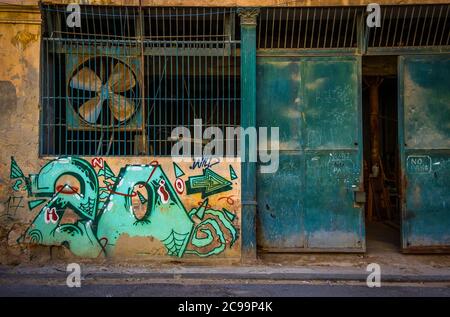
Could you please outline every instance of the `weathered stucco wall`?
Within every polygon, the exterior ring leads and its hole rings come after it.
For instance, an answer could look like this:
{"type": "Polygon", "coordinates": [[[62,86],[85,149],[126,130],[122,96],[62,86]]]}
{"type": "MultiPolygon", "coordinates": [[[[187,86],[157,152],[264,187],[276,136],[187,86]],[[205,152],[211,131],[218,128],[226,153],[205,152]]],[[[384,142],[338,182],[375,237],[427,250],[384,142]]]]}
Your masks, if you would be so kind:
{"type": "Polygon", "coordinates": [[[0,219],[1,223],[0,230],[0,262],[7,261],[17,261],[16,257],[22,253],[14,241],[25,227],[23,223],[28,221],[33,217],[24,208],[18,207],[15,216],[9,216],[17,209],[12,207],[16,205],[25,206],[24,202],[18,203],[23,195],[14,193],[11,188],[9,178],[9,166],[10,156],[16,154],[26,167],[33,169],[38,168],[40,163],[38,159],[38,134],[39,102],[39,52],[40,48],[39,37],[40,32],[39,15],[25,11],[8,10],[0,12],[0,110],[1,114],[0,127],[1,136],[0,141],[0,219]],[[22,21],[22,23],[11,24],[10,21],[22,21]]]}
{"type": "Polygon", "coordinates": [[[176,167],[170,158],[140,157],[69,158],[39,157],[39,66],[40,44],[40,15],[27,9],[3,8],[0,13],[0,131],[2,135],[0,142],[0,263],[20,263],[35,258],[41,261],[49,260],[50,254],[91,259],[113,258],[122,261],[137,259],[204,261],[240,261],[240,165],[238,161],[199,166],[189,162],[179,162],[176,167]],[[66,248],[53,248],[62,245],[66,248]]]}

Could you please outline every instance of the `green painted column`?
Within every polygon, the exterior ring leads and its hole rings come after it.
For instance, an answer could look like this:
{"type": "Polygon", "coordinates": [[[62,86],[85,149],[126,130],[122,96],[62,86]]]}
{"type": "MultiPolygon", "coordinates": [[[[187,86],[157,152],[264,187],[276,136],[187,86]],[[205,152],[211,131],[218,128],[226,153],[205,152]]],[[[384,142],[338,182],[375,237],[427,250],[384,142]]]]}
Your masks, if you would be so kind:
{"type": "MultiPolygon", "coordinates": [[[[239,8],[237,12],[240,18],[241,34],[241,122],[242,128],[256,127],[256,25],[259,12],[259,8],[239,8]]],[[[241,153],[241,173],[242,177],[241,181],[242,221],[241,227],[242,237],[242,261],[250,261],[256,259],[256,162],[249,162],[249,143],[245,138],[241,138],[241,149],[246,151],[240,151],[245,154],[245,158],[241,153]]]]}

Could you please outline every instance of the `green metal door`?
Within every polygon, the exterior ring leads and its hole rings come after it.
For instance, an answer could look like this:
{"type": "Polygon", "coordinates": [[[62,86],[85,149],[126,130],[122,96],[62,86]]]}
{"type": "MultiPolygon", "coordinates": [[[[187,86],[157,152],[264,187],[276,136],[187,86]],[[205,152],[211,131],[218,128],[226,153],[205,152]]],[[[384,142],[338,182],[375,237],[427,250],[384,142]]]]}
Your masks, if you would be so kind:
{"type": "Polygon", "coordinates": [[[450,85],[450,55],[422,55],[399,57],[399,140],[401,157],[403,198],[402,203],[402,246],[404,251],[411,252],[450,250],[450,85]]]}
{"type": "Polygon", "coordinates": [[[355,193],[362,187],[361,86],[361,69],[360,58],[353,56],[335,57],[278,57],[260,56],[257,60],[257,126],[262,127],[279,127],[279,167],[277,172],[272,174],[263,174],[258,168],[257,179],[257,231],[258,247],[268,251],[365,251],[363,206],[354,202],[355,193]]]}

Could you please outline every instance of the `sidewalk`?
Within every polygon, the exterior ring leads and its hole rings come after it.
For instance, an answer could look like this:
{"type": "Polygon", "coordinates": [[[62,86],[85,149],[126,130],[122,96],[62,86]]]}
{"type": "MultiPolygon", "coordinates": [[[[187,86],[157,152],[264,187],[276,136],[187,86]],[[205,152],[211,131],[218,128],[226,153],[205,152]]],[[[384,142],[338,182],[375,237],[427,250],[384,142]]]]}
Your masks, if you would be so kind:
{"type": "MultiPolygon", "coordinates": [[[[215,280],[251,280],[316,281],[365,281],[369,273],[362,269],[331,267],[327,268],[319,267],[291,267],[255,266],[227,267],[171,267],[155,268],[104,266],[89,266],[81,265],[83,280],[95,280],[102,279],[128,281],[133,280],[165,280],[178,279],[215,280]]],[[[67,276],[66,268],[62,265],[42,268],[24,267],[11,269],[4,267],[0,268],[0,280],[31,280],[35,281],[42,280],[64,280],[67,276]]],[[[450,282],[450,269],[435,270],[428,272],[407,273],[388,271],[384,271],[382,266],[382,281],[387,282],[450,282]]]]}
{"type": "MultiPolygon", "coordinates": [[[[111,263],[105,264],[80,263],[83,279],[89,281],[103,280],[105,279],[123,283],[133,280],[178,280],[182,279],[197,280],[256,280],[309,281],[365,281],[369,273],[365,270],[369,263],[378,263],[381,268],[382,282],[450,282],[450,255],[406,255],[398,254],[376,255],[372,254],[364,255],[330,254],[279,255],[266,255],[259,259],[256,264],[236,266],[196,266],[180,264],[167,264],[159,265],[155,263],[139,264],[130,263],[126,264],[111,263]],[[280,257],[284,258],[280,263],[280,257]]],[[[39,267],[27,265],[21,265],[14,267],[0,266],[0,285],[2,280],[32,280],[37,281],[64,280],[67,276],[66,263],[55,263],[39,267]]]]}
{"type": "MultiPolygon", "coordinates": [[[[80,261],[82,276],[86,281],[110,280],[122,283],[129,281],[143,280],[147,281],[156,280],[217,280],[312,281],[366,281],[368,274],[366,270],[368,264],[375,263],[380,264],[382,281],[387,282],[435,283],[439,282],[450,283],[450,254],[421,255],[401,254],[397,245],[393,244],[390,230],[384,228],[380,235],[372,236],[366,254],[325,254],[321,253],[313,254],[261,254],[253,264],[226,266],[216,261],[214,265],[197,265],[180,262],[173,263],[143,262],[126,262],[122,263],[106,261],[94,263],[80,261]]],[[[23,264],[15,266],[0,266],[0,282],[18,280],[22,282],[28,280],[40,281],[53,280],[64,281],[67,276],[66,265],[71,262],[77,262],[76,258],[66,262],[57,262],[46,264],[23,264]]],[[[205,263],[212,263],[205,260],[205,263]]]]}

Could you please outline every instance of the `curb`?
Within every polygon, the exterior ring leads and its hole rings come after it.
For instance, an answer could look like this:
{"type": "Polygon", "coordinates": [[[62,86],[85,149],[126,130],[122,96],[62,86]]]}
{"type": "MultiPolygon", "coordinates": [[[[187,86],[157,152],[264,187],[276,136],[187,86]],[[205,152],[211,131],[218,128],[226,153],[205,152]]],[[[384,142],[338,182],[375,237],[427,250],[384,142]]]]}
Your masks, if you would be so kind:
{"type": "MultiPolygon", "coordinates": [[[[206,279],[211,280],[263,280],[296,281],[350,281],[365,282],[367,278],[368,274],[350,273],[327,273],[317,272],[307,273],[285,272],[234,273],[206,272],[201,273],[197,272],[158,272],[136,273],[114,273],[92,272],[90,273],[82,274],[84,280],[109,279],[125,280],[128,279],[154,280],[158,279],[175,280],[185,279],[198,280],[206,279]]],[[[426,274],[422,275],[402,274],[383,274],[381,278],[382,282],[411,282],[415,283],[426,282],[450,282],[450,274],[438,275],[434,275],[426,274]]],[[[38,274],[15,272],[7,272],[9,273],[0,272],[0,279],[17,279],[22,280],[26,279],[33,280],[46,279],[44,280],[67,278],[67,272],[61,272],[38,274]]]]}

